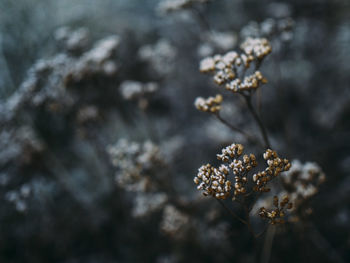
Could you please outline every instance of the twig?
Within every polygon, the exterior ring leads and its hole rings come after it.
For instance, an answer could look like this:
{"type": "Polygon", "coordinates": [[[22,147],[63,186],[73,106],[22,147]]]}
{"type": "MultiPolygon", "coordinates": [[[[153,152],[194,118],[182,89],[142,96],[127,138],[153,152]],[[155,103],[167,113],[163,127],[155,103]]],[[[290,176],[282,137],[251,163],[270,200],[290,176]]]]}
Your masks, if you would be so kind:
{"type": "Polygon", "coordinates": [[[247,133],[240,129],[235,126],[234,126],[228,122],[219,115],[219,113],[215,113],[217,114],[213,114],[217,117],[217,119],[220,121],[234,131],[235,131],[245,136],[250,136],[247,133]]]}
{"type": "Polygon", "coordinates": [[[248,209],[248,210],[250,213],[253,208],[258,198],[260,197],[261,193],[260,191],[254,198],[252,203],[248,209]]]}
{"type": "Polygon", "coordinates": [[[312,241],[313,241],[317,248],[325,252],[326,251],[329,258],[330,259],[334,262],[344,263],[345,262],[341,256],[338,253],[336,249],[332,247],[332,246],[326,238],[322,235],[318,229],[314,224],[310,222],[308,226],[309,230],[311,234],[310,237],[312,241]]]}
{"type": "Polygon", "coordinates": [[[252,104],[251,99],[251,95],[242,94],[246,102],[248,108],[254,118],[257,123],[263,138],[265,145],[266,148],[271,148],[266,129],[262,121],[259,116],[256,112],[252,104]]]}
{"type": "Polygon", "coordinates": [[[256,106],[258,115],[261,116],[262,106],[262,101],[261,103],[262,98],[261,89],[257,89],[256,94],[256,106]]]}
{"type": "Polygon", "coordinates": [[[241,134],[246,137],[247,140],[253,143],[256,143],[263,147],[259,140],[258,140],[254,137],[244,131],[240,129],[235,126],[234,126],[228,122],[219,115],[219,113],[215,113],[217,114],[214,114],[217,119],[222,123],[228,127],[232,130],[241,134]]]}
{"type": "Polygon", "coordinates": [[[266,225],[263,230],[259,233],[254,236],[257,238],[258,238],[264,234],[267,230],[269,227],[269,225],[266,225]]]}
{"type": "Polygon", "coordinates": [[[237,215],[225,205],[223,201],[215,198],[220,204],[223,207],[236,219],[240,221],[242,223],[246,225],[247,225],[247,221],[246,221],[237,215]]]}
{"type": "Polygon", "coordinates": [[[273,240],[275,235],[276,228],[274,226],[270,226],[266,228],[268,229],[267,234],[265,238],[264,245],[261,258],[261,262],[264,263],[268,263],[270,260],[271,253],[273,244],[273,240]]]}
{"type": "Polygon", "coordinates": [[[211,27],[209,23],[206,18],[201,11],[193,7],[190,10],[195,16],[196,17],[199,24],[202,29],[202,30],[210,32],[211,31],[211,27]]]}

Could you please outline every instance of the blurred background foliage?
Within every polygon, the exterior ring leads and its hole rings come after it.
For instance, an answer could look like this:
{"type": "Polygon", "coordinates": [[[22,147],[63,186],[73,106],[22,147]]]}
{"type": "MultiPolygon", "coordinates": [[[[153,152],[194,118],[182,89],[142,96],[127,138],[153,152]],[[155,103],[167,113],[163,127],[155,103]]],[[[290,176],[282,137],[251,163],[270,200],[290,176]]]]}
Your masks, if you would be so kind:
{"type": "MultiPolygon", "coordinates": [[[[199,196],[192,181],[199,165],[211,161],[221,147],[236,142],[245,142],[249,151],[260,154],[259,148],[246,142],[214,119],[196,110],[192,103],[196,97],[214,95],[219,91],[208,77],[198,72],[198,65],[205,52],[222,53],[235,48],[246,34],[253,34],[260,23],[271,17],[275,21],[289,17],[294,21],[292,30],[286,39],[274,38],[272,42],[273,52],[260,69],[270,82],[262,90],[262,116],[270,133],[273,148],[289,159],[318,162],[328,178],[311,201],[312,213],[305,223],[278,229],[270,248],[270,256],[266,254],[266,239],[261,240],[261,262],[350,262],[350,256],[350,93],[350,2],[345,0],[279,1],[213,0],[199,10],[213,31],[209,33],[195,13],[184,11],[162,15],[156,10],[160,0],[44,0],[0,0],[0,199],[0,262],[253,262],[252,242],[246,229],[234,220],[213,201],[199,196]],[[225,33],[229,44],[211,38],[213,32],[225,33]],[[130,81],[136,81],[130,89],[130,81]]],[[[241,101],[228,94],[226,117],[241,127],[255,132],[256,128],[241,101]]]]}

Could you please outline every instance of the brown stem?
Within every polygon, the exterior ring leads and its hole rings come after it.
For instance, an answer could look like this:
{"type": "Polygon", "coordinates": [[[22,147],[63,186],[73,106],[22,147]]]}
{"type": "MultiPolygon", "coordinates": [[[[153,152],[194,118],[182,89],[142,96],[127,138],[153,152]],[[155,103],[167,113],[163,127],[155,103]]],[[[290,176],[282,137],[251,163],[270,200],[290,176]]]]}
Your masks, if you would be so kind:
{"type": "Polygon", "coordinates": [[[261,100],[262,98],[261,89],[257,89],[256,94],[256,99],[257,97],[256,103],[256,107],[258,115],[261,116],[261,112],[262,106],[261,100]]]}
{"type": "Polygon", "coordinates": [[[249,212],[247,207],[245,206],[244,205],[245,215],[246,213],[246,218],[247,226],[249,231],[253,237],[255,239],[256,239],[256,235],[252,227],[250,220],[249,212]]]}
{"type": "Polygon", "coordinates": [[[207,31],[209,32],[211,31],[211,27],[208,22],[206,17],[205,17],[201,11],[194,7],[193,6],[190,10],[194,15],[199,24],[203,31],[207,31]]]}
{"type": "Polygon", "coordinates": [[[267,229],[267,233],[265,239],[263,247],[263,249],[261,257],[261,263],[268,263],[270,260],[271,253],[273,244],[273,240],[275,235],[276,228],[275,227],[270,225],[265,229],[267,229]]]}
{"type": "Polygon", "coordinates": [[[260,233],[256,234],[256,236],[254,237],[258,238],[264,234],[267,230],[269,227],[269,225],[266,225],[262,231],[260,233]]]}
{"type": "Polygon", "coordinates": [[[221,206],[225,208],[225,210],[229,212],[233,217],[241,222],[246,225],[247,225],[247,221],[246,221],[237,215],[230,209],[226,206],[222,200],[218,199],[216,199],[220,204],[221,206]]]}
{"type": "Polygon", "coordinates": [[[257,123],[263,138],[264,142],[266,148],[271,148],[267,133],[267,131],[262,121],[259,116],[256,112],[252,104],[251,99],[251,95],[242,94],[245,99],[247,106],[252,115],[257,123]]]}
{"type": "Polygon", "coordinates": [[[250,213],[253,208],[256,202],[260,196],[261,194],[261,192],[257,193],[259,194],[256,194],[252,202],[252,203],[248,209],[248,210],[250,213]]]}
{"type": "Polygon", "coordinates": [[[342,257],[338,253],[338,252],[329,242],[321,233],[317,228],[312,222],[310,222],[307,227],[309,228],[310,234],[309,236],[314,243],[316,247],[324,252],[327,251],[327,253],[326,253],[331,261],[334,262],[344,263],[345,262],[342,257]]]}
{"type": "Polygon", "coordinates": [[[215,113],[217,114],[214,114],[217,119],[232,130],[241,134],[246,137],[247,140],[253,143],[257,143],[261,145],[262,146],[259,140],[258,140],[254,137],[242,130],[234,126],[228,122],[219,115],[219,113],[215,113]]]}

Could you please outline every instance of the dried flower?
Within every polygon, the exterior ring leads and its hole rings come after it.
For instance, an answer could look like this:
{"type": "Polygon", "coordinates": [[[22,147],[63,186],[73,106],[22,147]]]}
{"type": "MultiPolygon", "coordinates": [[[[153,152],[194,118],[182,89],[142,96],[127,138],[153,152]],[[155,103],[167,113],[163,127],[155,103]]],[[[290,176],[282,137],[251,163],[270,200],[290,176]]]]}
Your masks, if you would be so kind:
{"type": "Polygon", "coordinates": [[[227,199],[231,194],[231,189],[233,185],[233,196],[236,196],[247,193],[247,184],[249,180],[253,181],[255,185],[252,190],[256,192],[268,192],[270,189],[265,185],[270,181],[284,171],[286,171],[290,168],[290,164],[288,160],[279,158],[276,152],[268,149],[264,154],[265,161],[267,159],[268,166],[264,171],[256,173],[252,176],[249,174],[252,169],[258,165],[254,154],[244,155],[242,156],[244,148],[242,144],[232,144],[222,149],[221,154],[217,154],[217,159],[226,164],[221,164],[218,169],[209,164],[204,165],[199,168],[197,176],[195,176],[194,181],[198,186],[197,188],[204,191],[204,196],[212,196],[219,199],[227,199]],[[231,174],[233,175],[234,181],[230,181],[227,177],[231,174]]]}
{"type": "Polygon", "coordinates": [[[261,84],[263,84],[267,83],[267,79],[263,77],[263,76],[260,71],[257,71],[253,74],[245,77],[243,81],[239,80],[241,79],[236,79],[226,84],[225,88],[230,91],[237,92],[243,91],[246,90],[254,90],[258,88],[261,84]]]}
{"type": "Polygon", "coordinates": [[[204,34],[203,34],[201,43],[198,47],[197,52],[200,57],[204,57],[213,55],[216,50],[224,51],[224,52],[232,49],[236,46],[237,42],[237,36],[235,32],[227,32],[211,31],[204,34]]]}
{"type": "Polygon", "coordinates": [[[78,123],[80,124],[84,124],[89,122],[97,120],[99,116],[99,110],[96,106],[92,105],[88,105],[82,107],[78,110],[76,118],[78,123]]]}
{"type": "Polygon", "coordinates": [[[208,164],[201,166],[198,170],[198,175],[194,178],[194,182],[198,185],[197,190],[204,190],[203,194],[206,196],[210,195],[218,199],[225,199],[230,196],[231,186],[231,181],[227,180],[228,168],[227,166],[223,165],[218,169],[208,164]]]}
{"type": "Polygon", "coordinates": [[[160,2],[157,8],[160,13],[163,14],[174,12],[181,10],[187,9],[192,7],[193,5],[198,4],[203,4],[212,0],[164,0],[160,2]]]}
{"type": "Polygon", "coordinates": [[[139,81],[126,80],[121,83],[120,87],[120,91],[124,99],[129,100],[136,99],[144,96],[147,94],[151,94],[157,91],[158,87],[157,83],[153,82],[145,83],[137,82],[139,81]]]}
{"type": "Polygon", "coordinates": [[[292,167],[282,178],[282,182],[284,187],[288,193],[296,208],[301,207],[304,203],[318,192],[318,188],[325,180],[325,175],[321,168],[315,163],[307,162],[303,164],[298,160],[292,160],[292,167]]]}
{"type": "Polygon", "coordinates": [[[134,204],[132,211],[132,216],[136,218],[139,218],[146,217],[155,212],[160,210],[165,206],[167,201],[168,201],[168,196],[164,193],[159,192],[161,193],[138,193],[135,195],[134,204]]]}
{"type": "Polygon", "coordinates": [[[184,237],[185,236],[187,232],[190,219],[189,216],[183,213],[176,208],[172,205],[166,205],[164,209],[162,221],[160,225],[161,231],[166,234],[176,239],[180,239],[184,237]]]}
{"type": "Polygon", "coordinates": [[[286,159],[283,159],[279,158],[276,152],[270,149],[268,149],[263,155],[264,158],[267,162],[268,166],[264,171],[260,172],[257,173],[253,175],[253,181],[254,181],[256,185],[254,186],[253,190],[257,192],[267,192],[271,190],[267,187],[266,188],[267,183],[282,172],[287,171],[289,170],[291,166],[290,162],[286,159]]]}
{"type": "Polygon", "coordinates": [[[269,54],[270,54],[272,50],[271,46],[269,42],[266,38],[254,38],[248,37],[240,46],[243,51],[244,51],[246,55],[251,55],[255,58],[259,60],[263,59],[265,57],[269,54]]]}
{"type": "Polygon", "coordinates": [[[241,29],[240,36],[244,39],[250,37],[255,38],[259,38],[266,37],[275,39],[279,41],[289,41],[293,35],[292,30],[294,26],[294,22],[291,18],[287,18],[277,19],[268,18],[260,23],[253,21],[251,22],[241,29]]]}
{"type": "Polygon", "coordinates": [[[214,59],[211,57],[207,57],[203,59],[200,62],[200,72],[201,72],[205,73],[210,72],[215,70],[215,64],[216,64],[214,59]]]}
{"type": "Polygon", "coordinates": [[[159,148],[151,142],[147,141],[141,144],[134,142],[130,142],[124,139],[120,139],[115,145],[108,146],[107,150],[111,158],[112,163],[117,169],[115,179],[118,186],[130,191],[145,191],[149,185],[150,180],[147,175],[147,172],[158,169],[162,164],[162,158],[159,152],[159,148]]]}
{"type": "Polygon", "coordinates": [[[271,52],[271,47],[269,43],[266,39],[255,39],[249,38],[243,43],[241,47],[245,53],[239,54],[235,51],[231,51],[223,55],[216,55],[212,57],[207,57],[201,60],[200,65],[200,72],[205,73],[214,73],[213,79],[216,84],[225,87],[225,89],[235,93],[239,92],[241,93],[248,90],[254,90],[258,88],[263,84],[267,83],[267,79],[263,76],[261,72],[257,70],[252,74],[248,76],[238,76],[239,69],[242,67],[246,69],[250,67],[252,62],[255,61],[257,66],[262,59],[271,52]]]}
{"type": "Polygon", "coordinates": [[[150,64],[152,70],[157,74],[161,76],[168,74],[173,70],[174,64],[174,58],[176,57],[177,51],[175,47],[166,39],[161,39],[152,45],[146,45],[141,47],[138,54],[141,60],[146,61],[150,64]]]}
{"type": "Polygon", "coordinates": [[[74,30],[68,27],[59,27],[55,32],[55,39],[59,42],[69,51],[75,51],[73,52],[81,51],[85,48],[89,42],[90,38],[88,29],[83,27],[78,29],[74,30]]]}
{"type": "Polygon", "coordinates": [[[288,196],[284,196],[280,202],[278,196],[274,196],[273,199],[273,206],[276,208],[269,210],[264,207],[259,208],[259,216],[264,219],[268,220],[270,224],[281,224],[285,223],[285,218],[284,220],[286,208],[288,210],[292,209],[293,205],[290,201],[289,203],[289,198],[288,196]]]}
{"type": "Polygon", "coordinates": [[[196,108],[199,110],[204,112],[215,113],[219,112],[221,108],[221,104],[223,100],[223,99],[222,95],[218,94],[214,97],[210,97],[206,99],[205,99],[201,97],[196,98],[195,103],[194,103],[196,108]]]}

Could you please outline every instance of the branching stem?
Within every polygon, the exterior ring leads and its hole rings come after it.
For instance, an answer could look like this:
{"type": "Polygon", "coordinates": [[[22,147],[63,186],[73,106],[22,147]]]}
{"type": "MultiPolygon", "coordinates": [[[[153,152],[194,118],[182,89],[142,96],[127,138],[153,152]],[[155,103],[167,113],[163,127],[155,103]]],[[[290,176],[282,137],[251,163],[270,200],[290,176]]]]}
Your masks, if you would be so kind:
{"type": "Polygon", "coordinates": [[[242,223],[246,225],[248,225],[247,222],[248,221],[246,221],[237,215],[230,209],[226,206],[222,200],[214,198],[220,203],[221,206],[225,208],[225,210],[227,210],[234,218],[238,220],[242,223]]]}
{"type": "Polygon", "coordinates": [[[214,114],[217,119],[222,123],[228,127],[232,130],[241,134],[246,137],[248,141],[259,144],[262,146],[259,140],[242,130],[231,124],[221,117],[219,113],[215,113],[217,114],[214,114]]]}
{"type": "Polygon", "coordinates": [[[194,15],[200,26],[203,30],[203,31],[207,31],[209,32],[211,31],[211,27],[209,23],[206,18],[201,11],[196,8],[192,7],[190,10],[194,15]]]}
{"type": "Polygon", "coordinates": [[[267,131],[261,119],[255,110],[252,104],[251,99],[251,95],[242,94],[246,102],[248,108],[256,122],[257,123],[263,138],[264,142],[266,148],[271,148],[270,145],[270,143],[268,137],[267,131]]]}

